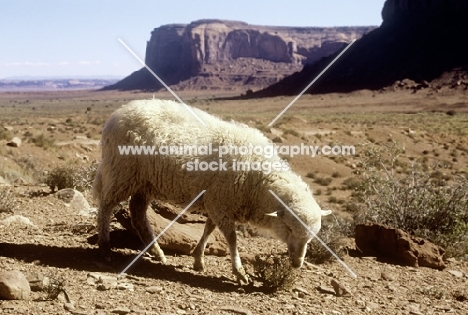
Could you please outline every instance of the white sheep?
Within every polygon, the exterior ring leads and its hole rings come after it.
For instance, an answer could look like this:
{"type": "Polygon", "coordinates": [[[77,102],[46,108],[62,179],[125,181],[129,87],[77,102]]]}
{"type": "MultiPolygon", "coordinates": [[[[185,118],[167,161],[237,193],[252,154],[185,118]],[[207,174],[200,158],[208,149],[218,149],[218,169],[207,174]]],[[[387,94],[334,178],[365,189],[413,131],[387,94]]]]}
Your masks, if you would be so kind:
{"type": "MultiPolygon", "coordinates": [[[[213,148],[230,145],[239,146],[250,144],[260,146],[271,146],[272,142],[257,130],[234,122],[227,122],[195,108],[190,108],[207,126],[202,125],[183,105],[172,101],[156,100],[141,100],[131,102],[114,112],[106,123],[102,133],[102,160],[98,168],[92,192],[99,203],[98,221],[99,247],[106,255],[110,255],[109,233],[112,210],[118,203],[131,197],[129,206],[133,225],[144,243],[148,244],[155,238],[146,216],[147,205],[154,199],[162,200],[183,206],[187,204],[203,190],[207,191],[191,208],[201,208],[207,215],[204,233],[194,251],[194,269],[204,271],[204,250],[210,235],[217,226],[227,239],[231,256],[233,272],[239,281],[249,282],[242,266],[236,244],[236,222],[249,224],[268,231],[286,243],[293,266],[297,268],[302,266],[308,243],[314,235],[309,232],[317,233],[321,226],[321,216],[331,213],[320,209],[306,183],[292,171],[284,168],[267,172],[249,170],[232,170],[235,162],[277,162],[284,166],[284,161],[275,154],[269,158],[256,154],[237,155],[233,152],[222,157],[227,170],[211,171],[196,171],[187,166],[194,161],[220,162],[217,154],[123,155],[119,152],[119,146],[128,145],[155,147],[189,145],[201,146],[211,144],[213,148]],[[302,225],[268,190],[272,190],[307,227],[302,225]]],[[[157,260],[165,262],[165,255],[156,242],[149,251],[157,260]]]]}

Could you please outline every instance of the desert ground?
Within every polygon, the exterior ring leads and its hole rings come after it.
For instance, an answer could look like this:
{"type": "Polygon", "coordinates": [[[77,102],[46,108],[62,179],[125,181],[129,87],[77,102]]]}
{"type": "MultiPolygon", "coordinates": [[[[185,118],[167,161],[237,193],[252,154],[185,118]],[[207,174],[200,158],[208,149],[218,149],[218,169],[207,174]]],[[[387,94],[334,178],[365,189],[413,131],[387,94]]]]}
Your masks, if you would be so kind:
{"type": "MultiPolygon", "coordinates": [[[[0,211],[0,221],[14,214],[29,218],[33,225],[23,224],[0,225],[0,270],[19,270],[30,279],[44,276],[65,290],[53,299],[43,290],[34,291],[28,300],[0,300],[0,313],[7,314],[336,314],[468,314],[468,262],[460,258],[449,258],[445,270],[408,267],[382,262],[374,257],[356,255],[352,237],[345,240],[347,250],[342,257],[345,264],[356,274],[356,278],[335,259],[322,264],[307,262],[299,271],[299,276],[290,290],[268,293],[257,280],[248,285],[238,285],[231,273],[230,257],[206,256],[207,270],[202,273],[192,271],[192,257],[168,253],[168,262],[164,265],[143,256],[117,283],[117,287],[99,284],[93,277],[98,273],[113,279],[138,254],[138,245],[114,248],[116,255],[112,266],[101,261],[97,246],[89,241],[96,233],[94,216],[81,216],[57,198],[42,180],[52,169],[65,165],[86,168],[100,160],[99,140],[104,123],[113,111],[132,100],[158,98],[175,99],[168,93],[73,91],[58,92],[0,92],[0,176],[9,194],[12,211],[0,211]],[[351,293],[347,296],[337,296],[330,283],[334,278],[351,293]],[[21,147],[6,146],[12,136],[22,139],[21,147]]],[[[355,210],[350,207],[353,190],[353,179],[358,177],[365,146],[370,144],[380,148],[393,142],[403,147],[403,159],[428,164],[442,162],[444,166],[441,176],[448,181],[460,175],[468,176],[468,95],[466,91],[421,89],[417,91],[388,89],[380,91],[363,90],[347,94],[304,95],[271,127],[267,127],[271,120],[292,101],[294,96],[247,100],[220,100],[203,92],[182,91],[179,95],[185,102],[227,120],[235,120],[257,128],[275,142],[289,145],[305,143],[311,145],[354,145],[357,154],[346,156],[298,156],[288,159],[291,166],[310,186],[322,208],[332,210],[337,217],[351,221],[355,210]]],[[[252,257],[259,254],[286,253],[286,245],[269,238],[248,235],[239,231],[239,250],[247,271],[252,272],[252,257]]],[[[83,193],[89,203],[95,206],[88,188],[83,193]]],[[[113,222],[114,230],[123,228],[113,222]]]]}

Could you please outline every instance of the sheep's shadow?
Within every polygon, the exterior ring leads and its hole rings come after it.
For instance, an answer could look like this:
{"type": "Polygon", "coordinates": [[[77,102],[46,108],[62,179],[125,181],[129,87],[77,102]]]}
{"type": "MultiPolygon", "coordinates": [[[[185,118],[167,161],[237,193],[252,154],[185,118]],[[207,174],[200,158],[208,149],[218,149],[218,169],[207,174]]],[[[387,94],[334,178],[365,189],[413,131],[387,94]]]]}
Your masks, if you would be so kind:
{"type": "MultiPolygon", "coordinates": [[[[13,244],[0,242],[0,256],[7,257],[22,261],[28,263],[34,263],[44,266],[51,266],[59,268],[65,268],[93,272],[110,272],[119,273],[134,259],[135,255],[129,255],[114,251],[112,265],[106,264],[100,259],[100,251],[96,248],[64,247],[25,243],[21,244],[13,244]]],[[[166,265],[150,261],[146,259],[138,259],[126,273],[130,275],[186,284],[193,287],[224,293],[239,291],[240,287],[237,283],[222,276],[216,277],[205,274],[199,274],[183,270],[180,266],[166,265]]],[[[259,292],[263,292],[262,288],[251,285],[242,287],[245,293],[259,292]]]]}

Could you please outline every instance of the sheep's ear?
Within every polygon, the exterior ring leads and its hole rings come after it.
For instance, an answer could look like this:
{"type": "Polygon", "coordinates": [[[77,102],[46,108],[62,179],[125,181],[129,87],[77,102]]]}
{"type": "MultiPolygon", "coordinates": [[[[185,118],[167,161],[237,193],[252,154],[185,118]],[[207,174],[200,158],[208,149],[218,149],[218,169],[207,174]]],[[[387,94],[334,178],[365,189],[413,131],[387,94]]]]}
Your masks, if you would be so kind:
{"type": "Polygon", "coordinates": [[[321,210],[321,216],[326,216],[331,214],[333,212],[330,210],[321,210]]]}
{"type": "Polygon", "coordinates": [[[270,213],[264,214],[267,216],[277,217],[281,217],[284,216],[284,211],[280,210],[278,211],[277,211],[270,213]]]}

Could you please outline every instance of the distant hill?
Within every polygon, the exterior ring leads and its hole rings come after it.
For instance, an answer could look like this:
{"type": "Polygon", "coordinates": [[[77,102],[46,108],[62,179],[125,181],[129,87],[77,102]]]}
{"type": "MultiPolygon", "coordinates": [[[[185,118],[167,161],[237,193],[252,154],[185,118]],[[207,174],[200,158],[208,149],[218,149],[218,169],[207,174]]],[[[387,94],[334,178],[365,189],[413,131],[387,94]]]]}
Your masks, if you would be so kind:
{"type": "Polygon", "coordinates": [[[10,77],[12,78],[0,79],[0,91],[48,91],[71,90],[78,90],[82,89],[97,90],[109,85],[116,83],[119,79],[111,78],[94,78],[96,79],[88,78],[56,78],[22,77],[10,77]]]}
{"type": "MultiPolygon", "coordinates": [[[[387,0],[382,11],[383,22],[381,26],[365,35],[354,44],[323,76],[310,90],[310,93],[339,92],[346,92],[359,89],[378,89],[391,85],[397,80],[410,79],[418,82],[433,81],[437,84],[456,84],[468,89],[468,75],[466,71],[468,64],[468,1],[464,0],[387,0]]],[[[325,68],[338,53],[331,56],[326,57],[314,64],[306,65],[301,72],[294,74],[263,90],[249,95],[249,97],[254,97],[297,94],[310,83],[321,70],[325,68]]]]}
{"type": "MultiPolygon", "coordinates": [[[[337,51],[345,43],[362,36],[377,26],[353,27],[290,27],[250,25],[242,22],[219,20],[201,20],[187,24],[177,24],[165,25],[154,29],[147,44],[145,63],[167,84],[178,90],[255,90],[268,86],[293,73],[301,70],[305,64],[312,63],[337,51]]],[[[136,89],[149,90],[157,90],[163,87],[146,69],[142,68],[115,84],[104,89],[132,90],[136,89]]]]}

